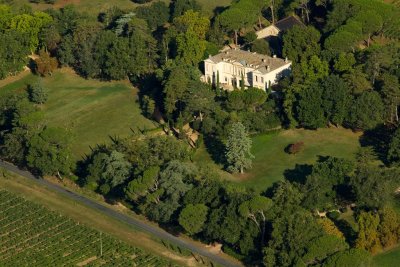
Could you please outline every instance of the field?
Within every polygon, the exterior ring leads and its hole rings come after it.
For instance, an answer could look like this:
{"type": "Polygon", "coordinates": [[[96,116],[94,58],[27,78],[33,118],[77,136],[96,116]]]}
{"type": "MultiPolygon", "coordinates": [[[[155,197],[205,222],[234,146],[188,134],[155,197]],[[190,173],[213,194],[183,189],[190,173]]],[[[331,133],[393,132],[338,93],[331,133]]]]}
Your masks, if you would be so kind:
{"type": "MultiPolygon", "coordinates": [[[[75,155],[78,159],[90,151],[90,147],[110,141],[110,137],[125,137],[132,134],[132,130],[143,129],[151,129],[158,126],[141,115],[141,111],[137,102],[137,90],[127,82],[103,82],[95,80],[87,80],[80,77],[68,69],[63,69],[58,71],[51,76],[43,79],[43,86],[49,90],[49,98],[46,104],[41,107],[44,113],[44,118],[47,125],[66,128],[70,130],[73,136],[72,149],[75,155]]],[[[37,78],[32,75],[28,75],[21,79],[9,84],[0,89],[0,96],[6,92],[25,89],[27,84],[34,82],[37,78]]]]}
{"type": "Polygon", "coordinates": [[[0,190],[0,244],[0,266],[28,266],[26,261],[29,257],[29,266],[82,266],[88,264],[94,266],[171,266],[170,262],[136,247],[130,246],[108,235],[78,223],[69,218],[49,210],[42,206],[26,200],[5,190],[0,190]]]}
{"type": "Polygon", "coordinates": [[[333,128],[321,129],[314,131],[300,129],[283,131],[276,133],[260,135],[253,137],[253,147],[252,152],[255,157],[253,161],[253,168],[243,175],[233,175],[221,170],[223,166],[214,164],[205,149],[200,149],[195,156],[196,161],[206,162],[213,168],[219,171],[222,177],[228,180],[239,182],[243,185],[258,190],[264,190],[269,187],[275,182],[281,180],[286,176],[290,176],[290,174],[285,174],[285,170],[293,170],[298,165],[312,164],[316,162],[320,156],[332,156],[352,159],[360,146],[358,141],[360,134],[354,133],[350,130],[333,128]],[[296,155],[288,155],[284,150],[287,145],[300,141],[304,142],[304,150],[296,155]]]}
{"type": "Polygon", "coordinates": [[[400,247],[398,247],[388,251],[381,254],[376,255],[373,260],[373,266],[378,267],[390,267],[399,266],[400,252],[400,247]]]}

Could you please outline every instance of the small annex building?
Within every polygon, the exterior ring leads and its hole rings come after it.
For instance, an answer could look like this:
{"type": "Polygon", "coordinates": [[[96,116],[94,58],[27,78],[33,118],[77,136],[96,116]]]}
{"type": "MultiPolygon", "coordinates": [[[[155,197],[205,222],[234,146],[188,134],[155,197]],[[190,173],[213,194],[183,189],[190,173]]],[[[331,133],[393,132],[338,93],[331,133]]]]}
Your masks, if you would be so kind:
{"type": "Polygon", "coordinates": [[[211,83],[215,85],[218,84],[223,88],[229,90],[236,88],[240,88],[242,79],[244,87],[254,87],[266,90],[283,78],[290,75],[292,62],[287,59],[283,59],[260,54],[253,52],[236,49],[230,49],[210,57],[204,61],[204,75],[201,79],[205,82],[211,83]]]}
{"type": "Polygon", "coordinates": [[[271,25],[256,32],[257,38],[257,39],[261,39],[274,37],[278,37],[284,32],[294,27],[295,26],[305,27],[305,26],[297,17],[293,16],[289,16],[271,25]]]}

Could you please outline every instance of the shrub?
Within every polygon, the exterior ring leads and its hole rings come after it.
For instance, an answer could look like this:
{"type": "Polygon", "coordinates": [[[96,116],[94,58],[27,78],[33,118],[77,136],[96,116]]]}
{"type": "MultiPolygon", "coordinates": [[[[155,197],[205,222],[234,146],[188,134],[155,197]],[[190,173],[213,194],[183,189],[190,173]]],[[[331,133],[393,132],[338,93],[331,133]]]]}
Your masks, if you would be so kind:
{"type": "Polygon", "coordinates": [[[289,154],[296,154],[300,152],[304,149],[304,142],[296,142],[296,143],[288,145],[287,149],[286,147],[286,152],[289,154]]]}
{"type": "Polygon", "coordinates": [[[36,82],[36,83],[29,85],[28,88],[29,97],[30,101],[35,103],[38,104],[43,104],[47,101],[48,97],[48,95],[47,90],[43,87],[41,82],[36,82]]]}

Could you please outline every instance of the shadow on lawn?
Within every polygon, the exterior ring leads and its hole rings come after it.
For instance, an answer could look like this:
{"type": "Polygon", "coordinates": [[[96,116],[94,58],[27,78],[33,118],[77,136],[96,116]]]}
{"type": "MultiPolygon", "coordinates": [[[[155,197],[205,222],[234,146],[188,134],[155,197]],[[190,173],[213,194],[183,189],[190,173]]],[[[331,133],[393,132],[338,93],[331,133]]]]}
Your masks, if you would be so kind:
{"type": "Polygon", "coordinates": [[[311,174],[313,165],[307,164],[296,164],[294,169],[288,169],[284,171],[284,176],[288,181],[297,183],[304,184],[307,176],[311,174]]]}
{"type": "Polygon", "coordinates": [[[219,139],[211,137],[207,137],[204,139],[204,143],[207,151],[211,156],[211,157],[216,164],[221,164],[225,166],[226,164],[225,150],[225,146],[219,139]]]}

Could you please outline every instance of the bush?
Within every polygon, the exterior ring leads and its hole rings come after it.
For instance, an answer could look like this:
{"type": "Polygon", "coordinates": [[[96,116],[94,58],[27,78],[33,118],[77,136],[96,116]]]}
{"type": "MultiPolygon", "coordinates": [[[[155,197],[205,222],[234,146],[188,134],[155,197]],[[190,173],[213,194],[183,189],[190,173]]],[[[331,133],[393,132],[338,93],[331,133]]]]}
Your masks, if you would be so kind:
{"type": "Polygon", "coordinates": [[[289,146],[285,149],[288,154],[296,154],[300,152],[304,149],[304,142],[296,142],[296,143],[288,145],[289,146]]]}
{"type": "Polygon", "coordinates": [[[40,82],[38,82],[28,86],[28,90],[29,96],[30,101],[37,104],[43,104],[47,101],[48,97],[48,95],[47,91],[42,85],[40,82]]]}

